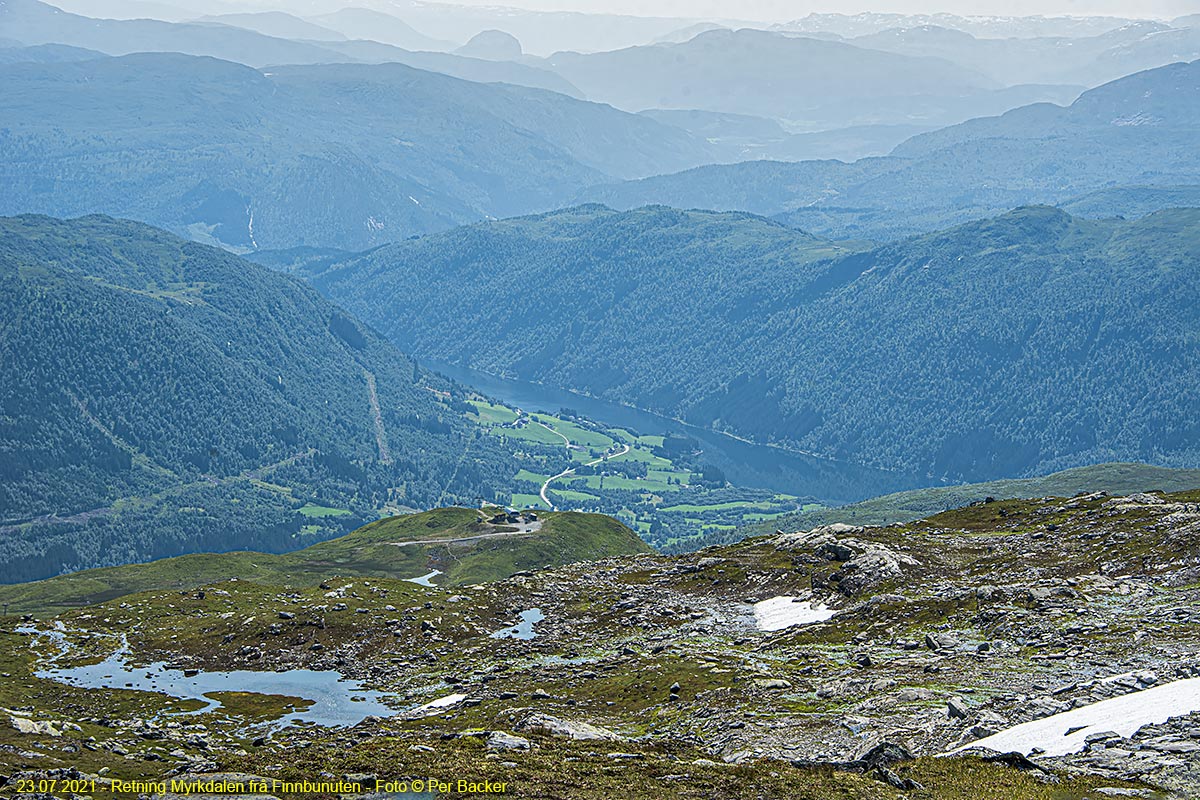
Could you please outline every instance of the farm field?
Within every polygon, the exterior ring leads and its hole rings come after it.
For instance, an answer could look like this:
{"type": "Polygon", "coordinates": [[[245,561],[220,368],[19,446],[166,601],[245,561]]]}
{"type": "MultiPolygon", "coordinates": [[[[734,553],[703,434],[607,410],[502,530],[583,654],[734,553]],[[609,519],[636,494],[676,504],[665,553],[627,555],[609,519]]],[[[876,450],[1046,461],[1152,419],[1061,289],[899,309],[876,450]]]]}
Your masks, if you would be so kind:
{"type": "Polygon", "coordinates": [[[704,536],[820,508],[808,499],[752,487],[734,486],[706,465],[704,452],[698,446],[622,428],[610,428],[567,412],[530,414],[477,396],[469,400],[476,410],[469,415],[489,435],[520,445],[509,494],[495,500],[520,509],[597,511],[619,518],[654,546],[685,550],[690,541],[698,541],[704,536]]]}

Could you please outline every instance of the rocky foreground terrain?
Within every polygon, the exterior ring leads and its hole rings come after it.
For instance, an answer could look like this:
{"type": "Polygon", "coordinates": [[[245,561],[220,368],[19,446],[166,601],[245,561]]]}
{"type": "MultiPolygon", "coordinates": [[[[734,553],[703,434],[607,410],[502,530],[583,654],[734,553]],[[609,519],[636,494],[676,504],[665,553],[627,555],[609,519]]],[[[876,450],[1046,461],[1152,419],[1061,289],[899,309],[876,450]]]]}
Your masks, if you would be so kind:
{"type": "Polygon", "coordinates": [[[452,784],[442,797],[494,796],[498,784],[515,797],[1046,798],[1197,797],[1200,788],[1200,492],[990,501],[904,525],[865,529],[841,525],[763,537],[682,556],[636,555],[521,573],[497,583],[442,587],[382,578],[328,578],[318,587],[269,586],[243,580],[211,583],[187,591],[147,592],[33,621],[7,617],[0,625],[0,769],[3,792],[101,796],[121,781],[253,776],[270,781],[353,781],[369,793],[381,782],[436,777],[452,784]],[[97,662],[126,647],[125,660],[159,671],[336,670],[386,694],[395,715],[372,714],[349,728],[272,722],[307,706],[304,697],[230,690],[206,695],[218,705],[120,686],[97,690],[65,685],[43,670],[97,662]],[[96,791],[47,791],[36,779],[97,779],[96,791]]]}

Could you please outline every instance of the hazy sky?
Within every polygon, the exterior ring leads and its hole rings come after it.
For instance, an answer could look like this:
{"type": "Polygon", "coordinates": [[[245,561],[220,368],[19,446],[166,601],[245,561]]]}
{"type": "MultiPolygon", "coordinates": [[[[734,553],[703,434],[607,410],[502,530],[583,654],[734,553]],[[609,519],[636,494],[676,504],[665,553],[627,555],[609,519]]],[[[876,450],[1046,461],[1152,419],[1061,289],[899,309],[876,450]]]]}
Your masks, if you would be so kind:
{"type": "Polygon", "coordinates": [[[966,15],[1110,15],[1136,17],[1158,16],[1169,17],[1200,12],[1200,0],[1018,0],[870,0],[735,0],[581,0],[452,0],[459,5],[501,5],[548,10],[564,10],[686,17],[720,17],[778,21],[794,19],[812,11],[854,13],[861,11],[916,13],[948,12],[966,15]]]}

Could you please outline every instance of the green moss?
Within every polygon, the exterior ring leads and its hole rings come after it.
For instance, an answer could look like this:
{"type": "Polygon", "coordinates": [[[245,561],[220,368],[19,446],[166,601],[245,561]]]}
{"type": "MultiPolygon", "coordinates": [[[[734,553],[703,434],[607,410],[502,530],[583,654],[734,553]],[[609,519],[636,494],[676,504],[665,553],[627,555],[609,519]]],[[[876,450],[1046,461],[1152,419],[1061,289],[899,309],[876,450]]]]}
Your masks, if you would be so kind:
{"type": "Polygon", "coordinates": [[[313,706],[313,701],[298,697],[279,695],[267,695],[249,692],[231,691],[210,692],[204,696],[221,703],[221,710],[229,715],[238,717],[248,721],[277,719],[283,716],[313,706]]]}

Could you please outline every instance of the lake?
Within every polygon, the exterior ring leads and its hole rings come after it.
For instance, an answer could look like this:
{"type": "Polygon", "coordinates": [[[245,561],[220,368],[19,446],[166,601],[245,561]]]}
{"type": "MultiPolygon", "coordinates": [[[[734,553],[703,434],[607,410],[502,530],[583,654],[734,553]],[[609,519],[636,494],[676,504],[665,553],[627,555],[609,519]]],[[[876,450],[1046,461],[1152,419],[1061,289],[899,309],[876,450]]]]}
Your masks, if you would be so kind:
{"type": "Polygon", "coordinates": [[[60,655],[35,672],[35,676],[86,689],[134,690],[159,693],[205,703],[192,714],[218,710],[221,706],[219,694],[225,692],[244,692],[302,698],[312,703],[306,707],[298,708],[272,722],[273,727],[302,722],[331,727],[354,726],[369,716],[389,717],[400,710],[384,703],[387,694],[369,689],[335,672],[294,669],[280,672],[247,670],[226,671],[181,670],[160,662],[139,666],[131,663],[127,645],[100,662],[66,667],[57,662],[71,650],[61,630],[47,631],[25,626],[17,631],[50,638],[60,647],[60,655]]]}
{"type": "Polygon", "coordinates": [[[721,469],[730,482],[739,486],[758,488],[814,499],[827,505],[841,505],[885,494],[932,485],[933,481],[922,476],[869,468],[766,445],[755,444],[639,409],[540,384],[502,378],[478,370],[437,361],[425,360],[422,365],[488,397],[529,412],[557,413],[560,409],[569,408],[581,415],[609,427],[630,428],[642,434],[666,435],[671,433],[689,436],[700,442],[704,452],[703,460],[721,469]]]}

